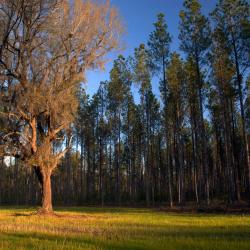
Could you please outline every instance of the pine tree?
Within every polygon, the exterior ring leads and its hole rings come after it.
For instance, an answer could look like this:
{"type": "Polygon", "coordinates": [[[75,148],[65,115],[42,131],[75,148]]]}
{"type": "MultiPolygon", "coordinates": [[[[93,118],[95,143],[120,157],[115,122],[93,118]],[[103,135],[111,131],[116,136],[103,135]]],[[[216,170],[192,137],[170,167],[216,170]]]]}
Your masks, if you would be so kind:
{"type": "Polygon", "coordinates": [[[200,133],[200,140],[202,155],[202,166],[204,170],[204,183],[205,191],[204,189],[206,203],[209,204],[210,199],[209,196],[209,172],[207,154],[208,154],[207,147],[205,131],[204,112],[204,105],[203,107],[204,97],[203,93],[204,91],[204,81],[202,73],[202,65],[204,61],[205,57],[204,56],[210,43],[210,31],[208,19],[201,13],[201,6],[198,0],[186,0],[184,3],[184,10],[180,12],[180,34],[179,38],[181,42],[181,46],[180,47],[186,54],[189,57],[193,59],[195,70],[195,87],[198,91],[199,117],[198,122],[197,120],[200,133]]]}
{"type": "Polygon", "coordinates": [[[243,150],[244,154],[247,177],[247,181],[248,193],[250,189],[250,158],[249,145],[247,137],[244,105],[245,95],[244,90],[245,86],[244,79],[244,74],[249,68],[250,41],[249,30],[250,24],[249,17],[250,13],[249,2],[242,0],[220,0],[212,14],[213,19],[215,23],[215,26],[219,28],[225,35],[227,45],[230,49],[230,53],[231,59],[234,65],[235,71],[235,81],[237,85],[238,91],[238,97],[240,106],[241,120],[242,126],[243,150]]]}
{"type": "MultiPolygon", "coordinates": [[[[161,79],[163,84],[162,93],[162,97],[164,105],[164,118],[165,136],[165,140],[168,140],[167,131],[167,93],[166,72],[166,68],[168,61],[169,53],[169,49],[171,41],[171,37],[167,29],[168,29],[167,24],[165,20],[164,14],[160,13],[157,17],[158,18],[156,23],[154,23],[155,30],[150,34],[148,43],[150,58],[150,65],[153,73],[157,73],[161,72],[161,79]]],[[[170,171],[170,167],[168,165],[168,177],[169,193],[169,197],[170,207],[173,203],[172,194],[172,183],[170,171]]],[[[167,169],[167,164],[165,164],[167,169]]]]}

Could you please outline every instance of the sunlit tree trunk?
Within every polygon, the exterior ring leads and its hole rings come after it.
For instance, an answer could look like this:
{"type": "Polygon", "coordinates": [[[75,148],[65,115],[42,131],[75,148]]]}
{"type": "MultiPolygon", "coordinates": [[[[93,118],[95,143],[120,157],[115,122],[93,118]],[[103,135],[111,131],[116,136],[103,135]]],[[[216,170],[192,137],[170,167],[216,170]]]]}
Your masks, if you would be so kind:
{"type": "Polygon", "coordinates": [[[42,177],[42,207],[40,211],[42,213],[46,214],[51,213],[53,212],[52,203],[52,199],[51,182],[51,170],[49,169],[45,169],[41,171],[42,177]]]}

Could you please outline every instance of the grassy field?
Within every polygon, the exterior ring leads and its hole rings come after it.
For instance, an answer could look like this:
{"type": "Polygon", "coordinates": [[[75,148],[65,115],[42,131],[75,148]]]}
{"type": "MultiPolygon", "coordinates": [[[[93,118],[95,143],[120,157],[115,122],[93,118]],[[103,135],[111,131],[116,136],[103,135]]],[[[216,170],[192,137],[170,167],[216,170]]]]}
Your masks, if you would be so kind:
{"type": "Polygon", "coordinates": [[[119,208],[60,208],[56,209],[58,216],[47,218],[35,215],[29,215],[36,209],[12,208],[1,207],[0,210],[0,249],[35,249],[54,250],[67,249],[131,249],[135,250],[148,249],[160,250],[175,249],[218,249],[223,250],[238,249],[236,250],[250,249],[250,216],[234,215],[215,215],[193,214],[180,214],[160,212],[155,210],[145,209],[119,208]]]}

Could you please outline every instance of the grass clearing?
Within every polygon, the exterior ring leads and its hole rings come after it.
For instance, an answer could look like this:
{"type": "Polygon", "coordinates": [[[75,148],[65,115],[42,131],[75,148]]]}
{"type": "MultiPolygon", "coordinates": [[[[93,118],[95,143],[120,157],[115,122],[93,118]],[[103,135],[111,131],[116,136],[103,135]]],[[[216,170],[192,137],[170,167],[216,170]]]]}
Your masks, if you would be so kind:
{"type": "Polygon", "coordinates": [[[200,214],[182,214],[161,212],[150,209],[124,208],[93,208],[89,207],[83,208],[57,208],[56,211],[59,217],[44,217],[30,214],[37,209],[19,208],[8,208],[2,207],[0,210],[0,249],[9,249],[13,250],[18,249],[50,250],[67,249],[131,249],[135,250],[150,249],[158,250],[175,249],[217,249],[224,250],[236,249],[241,250],[245,249],[250,250],[250,215],[222,215],[200,214]]]}

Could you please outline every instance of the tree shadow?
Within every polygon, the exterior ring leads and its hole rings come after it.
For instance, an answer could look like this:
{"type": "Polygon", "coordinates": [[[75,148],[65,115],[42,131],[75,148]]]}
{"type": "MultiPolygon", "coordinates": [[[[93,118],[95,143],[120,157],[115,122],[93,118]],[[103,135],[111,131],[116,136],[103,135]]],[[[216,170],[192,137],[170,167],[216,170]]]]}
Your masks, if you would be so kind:
{"type": "Polygon", "coordinates": [[[4,240],[13,239],[24,244],[24,247],[29,246],[27,249],[36,249],[38,243],[41,248],[38,249],[58,249],[60,245],[60,249],[82,249],[100,249],[104,250],[113,249],[121,250],[130,249],[136,250],[151,249],[228,249],[249,249],[250,239],[249,235],[250,229],[249,225],[240,229],[236,227],[229,229],[213,226],[215,227],[192,227],[174,226],[174,230],[162,226],[145,225],[137,226],[135,231],[128,234],[128,225],[125,225],[125,228],[119,227],[114,231],[104,231],[102,235],[91,235],[83,233],[72,235],[58,235],[40,232],[29,232],[25,233],[21,232],[13,233],[8,232],[4,233],[4,240]],[[150,226],[150,228],[145,233],[145,229],[150,226]]]}
{"type": "MultiPolygon", "coordinates": [[[[138,245],[135,241],[134,243],[128,242],[125,244],[121,242],[110,242],[109,240],[105,240],[95,237],[91,238],[79,237],[68,237],[55,235],[51,235],[34,233],[4,233],[5,239],[10,238],[13,243],[13,239],[20,243],[24,245],[23,247],[29,247],[26,249],[37,249],[37,244],[39,244],[39,249],[79,249],[80,246],[82,250],[83,249],[95,249],[108,250],[112,249],[123,250],[129,249],[138,250],[143,250],[146,248],[138,245]],[[35,243],[34,246],[30,240],[35,243]],[[41,244],[45,244],[44,246],[41,244]]],[[[17,247],[13,249],[18,249],[17,247]]]]}
{"type": "Polygon", "coordinates": [[[126,213],[124,214],[133,213],[143,214],[148,213],[148,214],[155,210],[152,208],[140,208],[122,207],[108,207],[92,206],[88,206],[80,207],[82,206],[74,207],[66,207],[56,206],[55,209],[55,211],[62,212],[66,212],[85,213],[103,213],[126,213]]]}
{"type": "Polygon", "coordinates": [[[24,217],[22,216],[29,217],[33,215],[34,214],[20,213],[13,213],[12,216],[17,217],[24,217]]]}

